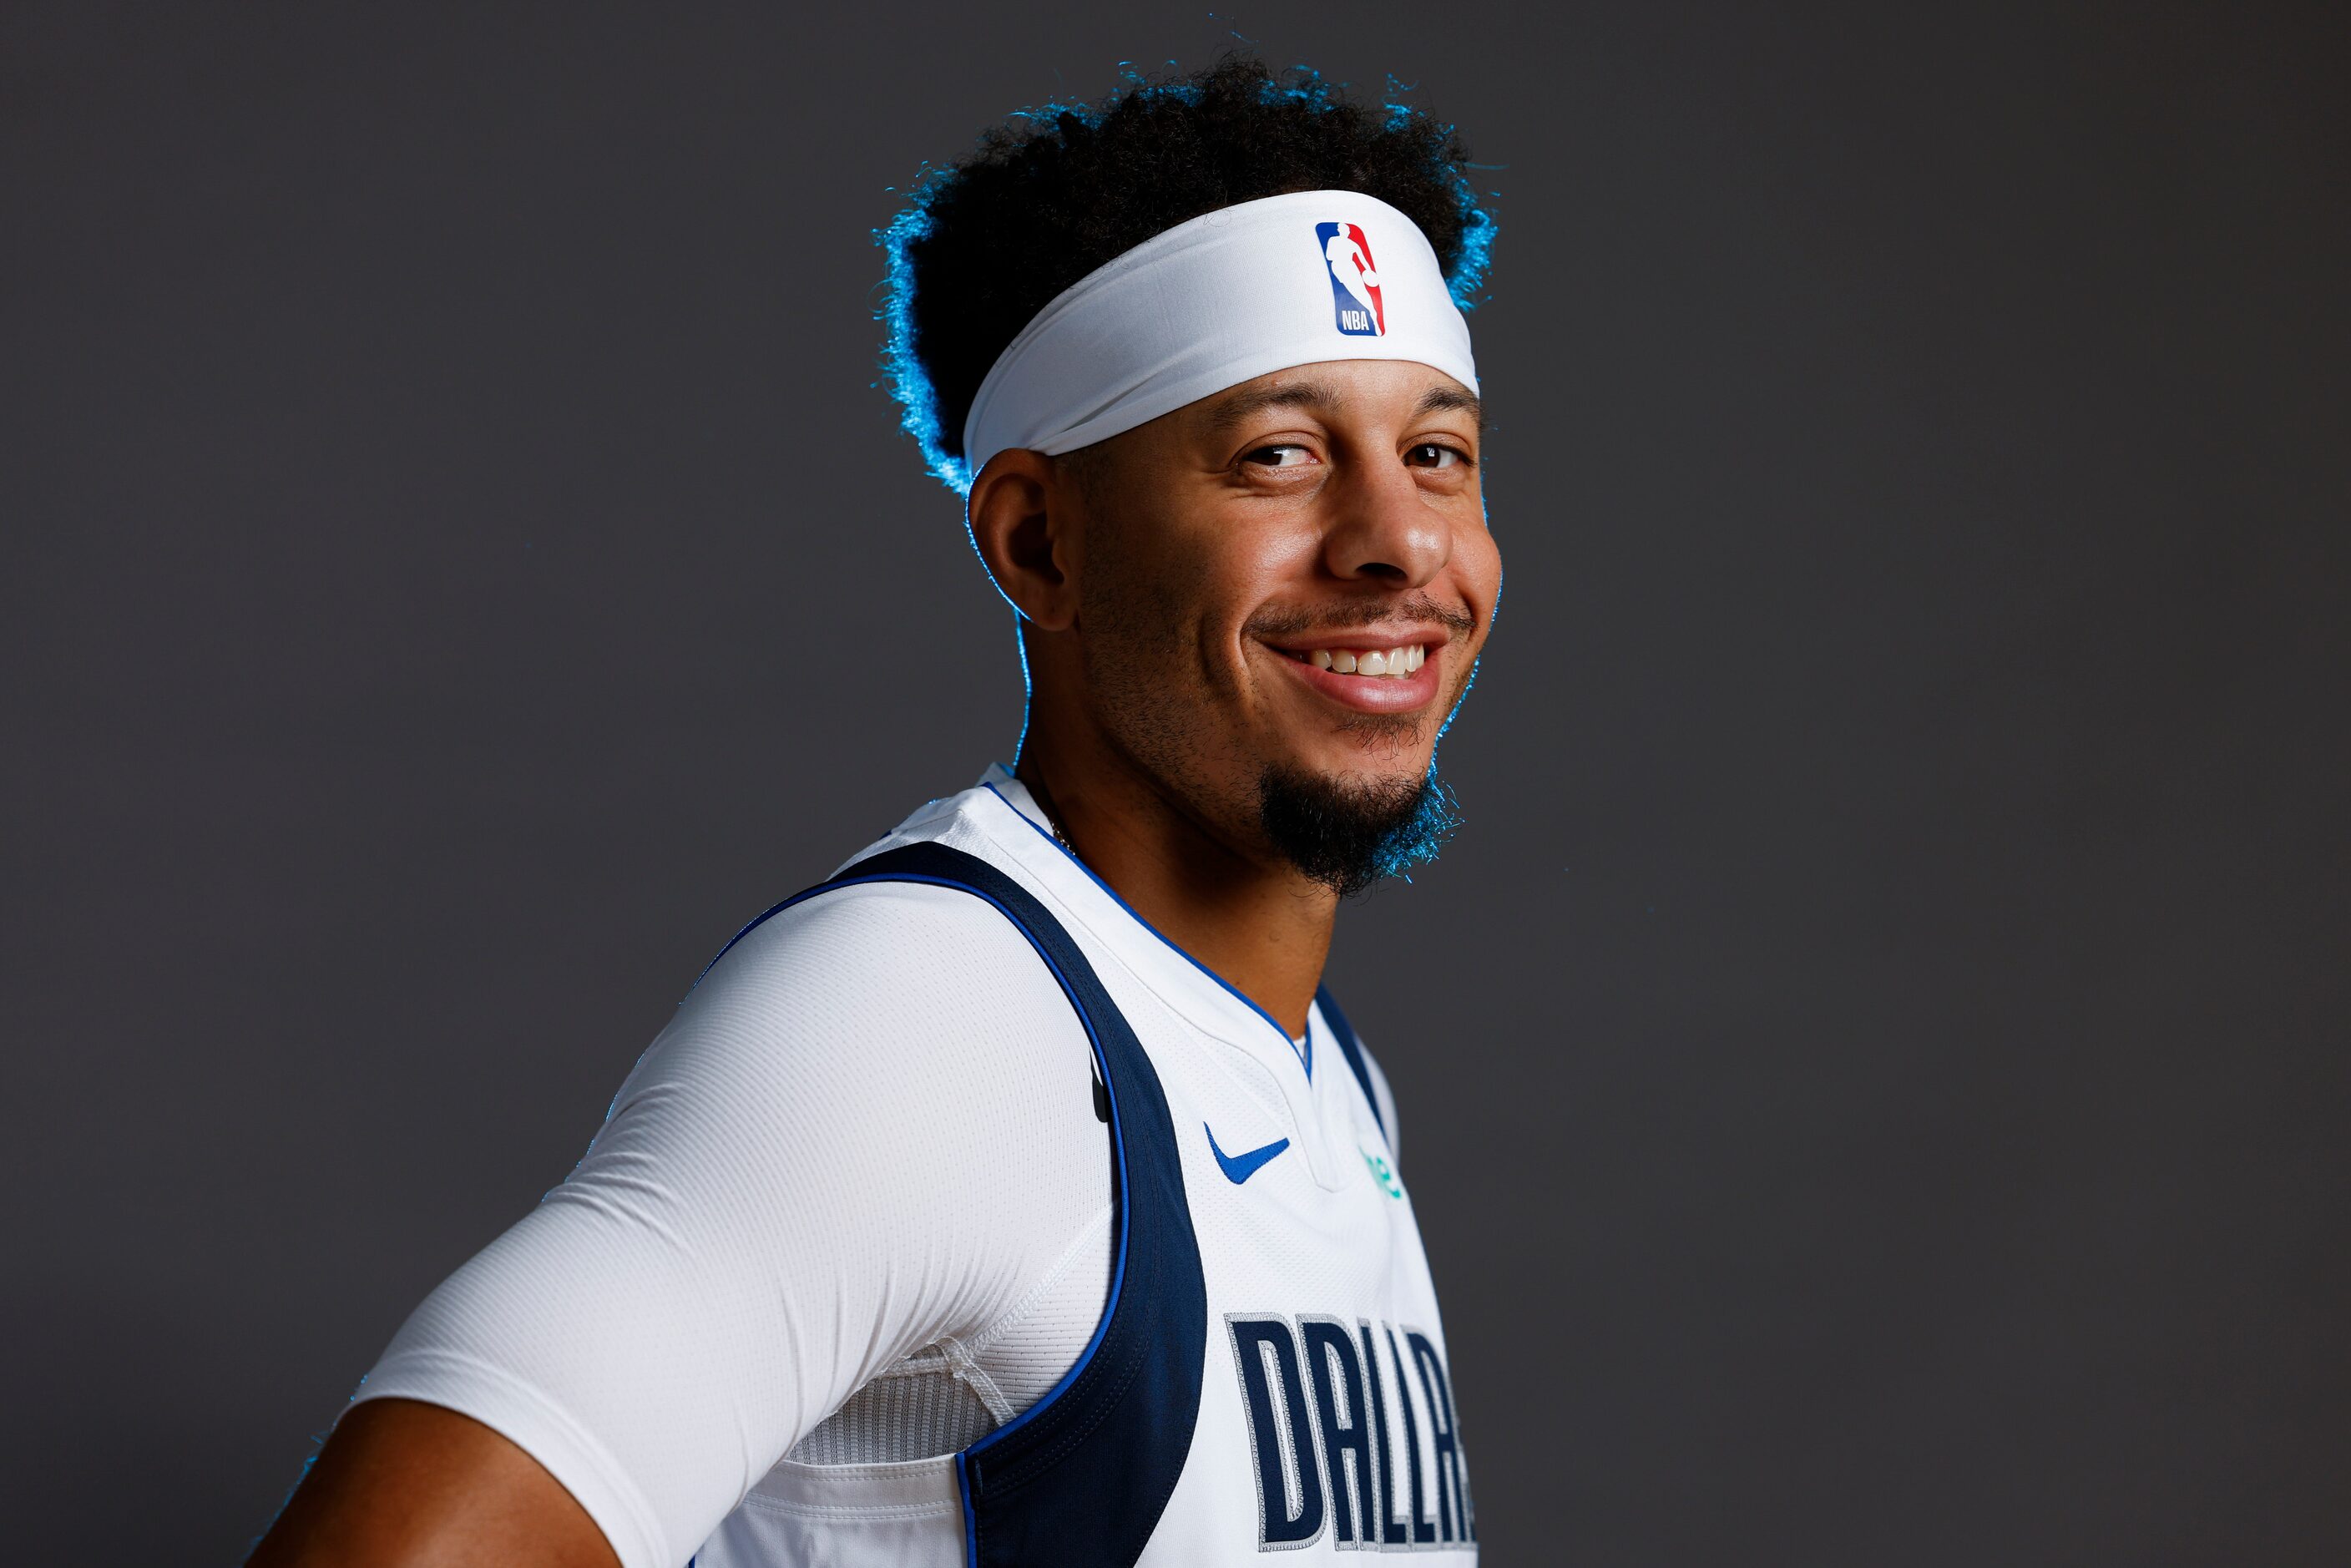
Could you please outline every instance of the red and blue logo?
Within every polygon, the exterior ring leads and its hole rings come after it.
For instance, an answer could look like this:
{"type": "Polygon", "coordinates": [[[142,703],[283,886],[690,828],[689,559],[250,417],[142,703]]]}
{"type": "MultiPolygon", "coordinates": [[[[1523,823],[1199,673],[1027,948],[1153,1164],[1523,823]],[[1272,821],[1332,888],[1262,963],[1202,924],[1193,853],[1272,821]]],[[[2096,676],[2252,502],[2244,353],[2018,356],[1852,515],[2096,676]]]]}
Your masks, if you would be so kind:
{"type": "Polygon", "coordinates": [[[1332,287],[1336,329],[1342,334],[1358,336],[1384,336],[1385,328],[1382,290],[1368,240],[1360,225],[1349,223],[1325,222],[1316,225],[1316,234],[1332,287]]]}

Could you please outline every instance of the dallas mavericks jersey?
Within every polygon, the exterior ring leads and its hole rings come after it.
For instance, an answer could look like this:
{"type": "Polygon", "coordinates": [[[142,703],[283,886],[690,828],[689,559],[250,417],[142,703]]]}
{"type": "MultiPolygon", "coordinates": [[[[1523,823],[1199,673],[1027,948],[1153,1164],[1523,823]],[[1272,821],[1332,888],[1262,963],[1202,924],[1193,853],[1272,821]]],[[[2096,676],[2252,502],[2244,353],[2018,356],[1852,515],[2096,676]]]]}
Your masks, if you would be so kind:
{"type": "Polygon", "coordinates": [[[772,910],[875,880],[932,883],[983,901],[1020,931],[1086,1028],[1104,1091],[1117,1211],[1112,1281],[1102,1318],[1077,1364],[1038,1403],[960,1452],[900,1463],[822,1466],[785,1459],[757,1485],[695,1554],[695,1568],[775,1568],[783,1564],[986,1568],[1239,1563],[1259,1552],[1422,1552],[1452,1564],[1475,1562],[1476,1531],[1467,1456],[1430,1272],[1362,1051],[1328,993],[1318,996],[1303,1049],[1229,988],[1217,1010],[1272,1033],[1238,1041],[1173,992],[1223,984],[1164,941],[990,783],[923,813],[828,882],[772,910]]]}

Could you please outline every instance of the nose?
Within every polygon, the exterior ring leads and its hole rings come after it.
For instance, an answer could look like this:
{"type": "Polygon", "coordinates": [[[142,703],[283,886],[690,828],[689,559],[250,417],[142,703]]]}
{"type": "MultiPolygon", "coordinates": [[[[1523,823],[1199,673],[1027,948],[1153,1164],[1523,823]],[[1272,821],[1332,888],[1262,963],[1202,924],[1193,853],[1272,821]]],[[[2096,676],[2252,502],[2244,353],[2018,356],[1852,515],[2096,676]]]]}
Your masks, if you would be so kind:
{"type": "Polygon", "coordinates": [[[1408,467],[1394,454],[1350,465],[1351,472],[1329,492],[1337,515],[1324,539],[1325,566],[1343,580],[1370,580],[1391,589],[1418,589],[1432,580],[1449,560],[1452,549],[1451,529],[1445,510],[1431,505],[1408,467]]]}

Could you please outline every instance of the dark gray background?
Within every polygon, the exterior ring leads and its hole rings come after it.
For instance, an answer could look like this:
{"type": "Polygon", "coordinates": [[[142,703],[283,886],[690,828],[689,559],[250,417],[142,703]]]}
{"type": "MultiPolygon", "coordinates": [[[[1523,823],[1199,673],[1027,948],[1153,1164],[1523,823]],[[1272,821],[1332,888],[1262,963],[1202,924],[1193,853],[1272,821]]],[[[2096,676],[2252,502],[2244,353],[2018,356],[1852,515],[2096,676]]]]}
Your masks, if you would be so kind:
{"type": "Polygon", "coordinates": [[[1510,590],[1485,675],[1444,755],[1468,825],[1442,864],[1344,913],[1332,974],[1397,1083],[1411,1178],[1445,1300],[1492,1563],[2341,1563],[2351,1548],[2346,1116],[2346,183],[2341,8],[1623,5],[1570,13],[1401,5],[838,7],[148,7],[12,0],[0,13],[0,497],[5,525],[6,1492],[16,1561],[231,1562],[410,1305],[570,1168],[628,1064],[735,925],[1013,747],[1019,695],[1006,616],[875,390],[876,227],[914,172],[1019,104],[1107,89],[1118,60],[1206,62],[1228,28],[1358,83],[1395,71],[1468,132],[1502,214],[1493,301],[1475,319],[1496,428],[1488,485],[1510,590]]]}

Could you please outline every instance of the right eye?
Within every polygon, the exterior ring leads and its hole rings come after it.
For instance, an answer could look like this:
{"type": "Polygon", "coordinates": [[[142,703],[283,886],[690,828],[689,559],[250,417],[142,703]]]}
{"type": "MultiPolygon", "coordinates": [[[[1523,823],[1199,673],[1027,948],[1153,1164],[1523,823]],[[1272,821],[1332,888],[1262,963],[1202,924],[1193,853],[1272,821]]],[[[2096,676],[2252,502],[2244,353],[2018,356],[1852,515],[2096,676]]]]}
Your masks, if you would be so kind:
{"type": "Polygon", "coordinates": [[[1284,468],[1301,466],[1312,461],[1311,452],[1301,444],[1278,444],[1260,447],[1244,454],[1242,461],[1264,466],[1284,468]]]}

